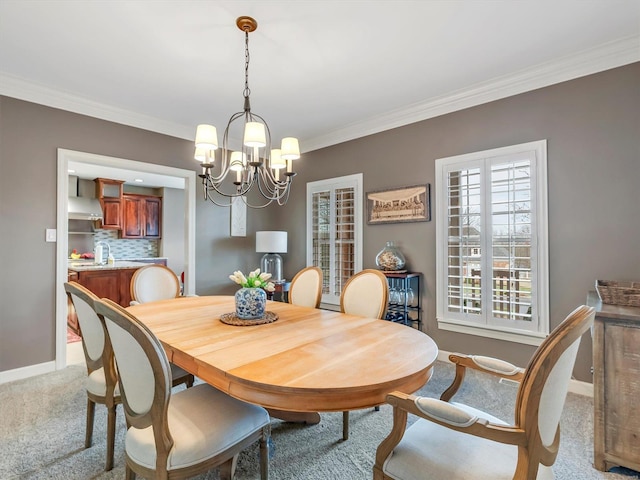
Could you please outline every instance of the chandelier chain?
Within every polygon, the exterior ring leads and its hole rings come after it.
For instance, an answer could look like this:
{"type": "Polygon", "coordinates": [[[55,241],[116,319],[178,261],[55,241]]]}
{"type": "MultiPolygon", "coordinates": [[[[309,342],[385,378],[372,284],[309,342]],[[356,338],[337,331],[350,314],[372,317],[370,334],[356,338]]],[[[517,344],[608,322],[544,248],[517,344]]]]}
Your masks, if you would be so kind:
{"type": "Polygon", "coordinates": [[[245,87],[243,93],[243,97],[248,98],[251,92],[249,86],[248,80],[249,64],[250,60],[249,47],[249,32],[245,30],[245,87]]]}

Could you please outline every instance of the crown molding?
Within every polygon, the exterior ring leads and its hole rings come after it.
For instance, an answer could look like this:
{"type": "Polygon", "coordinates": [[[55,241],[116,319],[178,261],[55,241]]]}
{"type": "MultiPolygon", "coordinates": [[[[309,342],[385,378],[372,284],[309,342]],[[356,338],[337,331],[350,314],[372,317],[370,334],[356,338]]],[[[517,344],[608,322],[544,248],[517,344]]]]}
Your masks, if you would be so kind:
{"type": "Polygon", "coordinates": [[[354,123],[340,127],[324,135],[304,140],[305,151],[310,151],[399,127],[533,90],[640,61],[640,35],[634,35],[604,44],[592,49],[582,51],[577,54],[522,70],[518,72],[489,80],[461,90],[391,111],[361,122],[354,123]]]}
{"type": "Polygon", "coordinates": [[[76,95],[58,90],[11,75],[0,73],[0,94],[10,97],[96,118],[184,139],[193,140],[195,130],[194,126],[187,126],[172,122],[168,122],[160,119],[95,101],[76,95]]]}
{"type": "MultiPolygon", "coordinates": [[[[562,82],[640,61],[640,35],[633,35],[579,53],[477,84],[472,87],[387,112],[364,121],[345,125],[323,135],[300,140],[305,152],[311,151],[442,115],[562,82]]],[[[188,140],[193,140],[193,125],[182,125],[94,101],[5,74],[0,74],[0,94],[35,103],[188,140]]]]}

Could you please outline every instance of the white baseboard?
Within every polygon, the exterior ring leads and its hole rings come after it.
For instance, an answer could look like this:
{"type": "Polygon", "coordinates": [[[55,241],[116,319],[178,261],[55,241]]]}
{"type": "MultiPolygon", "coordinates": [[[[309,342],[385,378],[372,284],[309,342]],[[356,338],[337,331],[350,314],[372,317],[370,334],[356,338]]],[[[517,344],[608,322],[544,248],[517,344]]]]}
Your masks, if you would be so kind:
{"type": "MultiPolygon", "coordinates": [[[[593,384],[591,383],[571,379],[570,382],[568,391],[572,393],[585,396],[592,397],[594,396],[593,388],[593,384]]],[[[451,363],[449,360],[449,356],[452,352],[445,351],[439,350],[437,359],[444,362],[451,363]]]]}
{"type": "Polygon", "coordinates": [[[56,363],[55,361],[51,361],[43,363],[1,372],[0,373],[0,384],[1,384],[17,380],[25,379],[34,376],[55,371],[56,363]]]}

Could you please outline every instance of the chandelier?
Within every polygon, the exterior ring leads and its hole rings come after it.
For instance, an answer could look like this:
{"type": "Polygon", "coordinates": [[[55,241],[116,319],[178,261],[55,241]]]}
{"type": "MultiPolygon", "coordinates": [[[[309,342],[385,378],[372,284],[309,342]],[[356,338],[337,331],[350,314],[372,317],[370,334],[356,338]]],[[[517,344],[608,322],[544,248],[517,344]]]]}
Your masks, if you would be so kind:
{"type": "Polygon", "coordinates": [[[202,180],[204,198],[220,206],[230,206],[234,199],[240,197],[250,208],[263,208],[275,201],[280,205],[284,205],[288,199],[294,174],[292,162],[300,158],[299,144],[297,138],[289,137],[282,139],[280,148],[271,149],[271,135],[266,120],[251,111],[248,76],[249,68],[249,33],[256,30],[257,22],[251,17],[243,16],[236,19],[237,27],[245,33],[245,84],[243,92],[244,102],[243,110],[232,115],[224,131],[219,160],[215,157],[219,146],[216,127],[204,124],[198,125],[196,133],[194,158],[201,163],[202,172],[199,176],[202,180]],[[252,189],[260,194],[259,204],[251,204],[247,199],[247,195],[252,189]]]}

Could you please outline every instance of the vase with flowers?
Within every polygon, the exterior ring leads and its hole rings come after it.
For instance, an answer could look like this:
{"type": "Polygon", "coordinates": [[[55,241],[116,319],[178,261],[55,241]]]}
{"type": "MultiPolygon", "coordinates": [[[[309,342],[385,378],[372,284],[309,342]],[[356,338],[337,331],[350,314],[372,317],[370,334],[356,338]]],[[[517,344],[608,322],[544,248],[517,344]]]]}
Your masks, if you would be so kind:
{"type": "Polygon", "coordinates": [[[252,319],[259,319],[264,316],[266,304],[266,291],[273,292],[275,288],[273,283],[269,281],[271,274],[265,272],[261,273],[259,268],[245,276],[241,271],[236,271],[228,277],[242,287],[235,293],[236,315],[238,318],[247,320],[252,319]]]}

